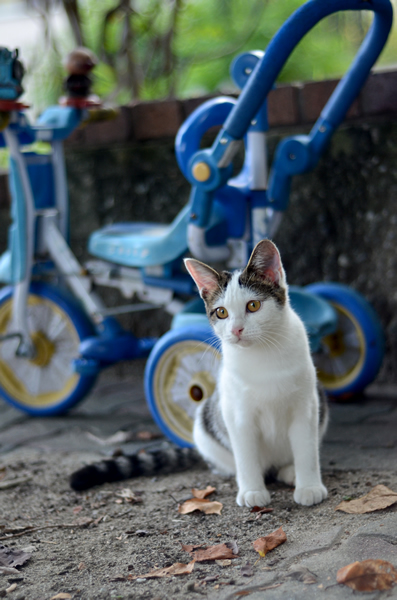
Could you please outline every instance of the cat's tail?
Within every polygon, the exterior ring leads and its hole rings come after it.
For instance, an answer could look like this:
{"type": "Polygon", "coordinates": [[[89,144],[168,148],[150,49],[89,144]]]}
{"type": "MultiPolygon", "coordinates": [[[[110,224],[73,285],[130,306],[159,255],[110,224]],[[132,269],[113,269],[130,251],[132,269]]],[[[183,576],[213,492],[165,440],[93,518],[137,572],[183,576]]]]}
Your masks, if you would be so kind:
{"type": "Polygon", "coordinates": [[[71,488],[77,491],[83,491],[95,486],[141,476],[149,476],[187,470],[202,460],[195,448],[182,448],[174,446],[143,450],[131,455],[123,455],[88,465],[72,473],[70,480],[71,488]]]}

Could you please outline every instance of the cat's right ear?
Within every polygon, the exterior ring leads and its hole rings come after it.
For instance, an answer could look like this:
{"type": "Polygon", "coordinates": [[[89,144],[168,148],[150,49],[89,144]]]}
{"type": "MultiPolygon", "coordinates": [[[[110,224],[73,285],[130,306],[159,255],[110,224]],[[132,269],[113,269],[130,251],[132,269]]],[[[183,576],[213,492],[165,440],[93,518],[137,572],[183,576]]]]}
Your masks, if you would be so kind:
{"type": "Polygon", "coordinates": [[[203,299],[205,299],[219,288],[219,275],[214,269],[195,259],[187,258],[184,261],[186,268],[198,287],[200,295],[203,299]]]}

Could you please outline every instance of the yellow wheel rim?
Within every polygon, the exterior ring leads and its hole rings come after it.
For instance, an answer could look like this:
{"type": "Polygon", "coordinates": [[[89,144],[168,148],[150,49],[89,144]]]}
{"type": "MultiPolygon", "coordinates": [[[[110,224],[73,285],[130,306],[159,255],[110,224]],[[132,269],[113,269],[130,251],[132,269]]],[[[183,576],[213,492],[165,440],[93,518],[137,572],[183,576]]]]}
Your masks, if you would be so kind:
{"type": "Polygon", "coordinates": [[[314,356],[316,366],[319,379],[326,389],[331,392],[342,388],[348,385],[358,377],[364,364],[366,355],[366,345],[364,336],[361,328],[357,320],[347,309],[336,303],[332,303],[338,315],[338,323],[336,332],[323,338],[321,342],[322,346],[322,350],[314,356]]]}
{"type": "MultiPolygon", "coordinates": [[[[70,318],[58,305],[46,298],[31,294],[28,299],[27,310],[27,316],[29,329],[36,352],[32,359],[24,359],[15,355],[18,344],[18,339],[13,338],[0,344],[0,385],[11,398],[23,405],[30,407],[44,408],[55,405],[64,400],[73,392],[79,380],[79,376],[73,372],[71,362],[78,354],[79,336],[70,318]]],[[[0,308],[0,334],[6,334],[10,325],[12,313],[12,299],[10,298],[0,308]]]]}
{"type": "Polygon", "coordinates": [[[211,395],[215,389],[217,375],[220,363],[220,354],[213,346],[193,340],[185,340],[177,343],[169,347],[162,355],[157,364],[154,376],[153,385],[156,407],[164,424],[176,435],[188,443],[192,443],[192,436],[194,415],[198,405],[211,395]]]}

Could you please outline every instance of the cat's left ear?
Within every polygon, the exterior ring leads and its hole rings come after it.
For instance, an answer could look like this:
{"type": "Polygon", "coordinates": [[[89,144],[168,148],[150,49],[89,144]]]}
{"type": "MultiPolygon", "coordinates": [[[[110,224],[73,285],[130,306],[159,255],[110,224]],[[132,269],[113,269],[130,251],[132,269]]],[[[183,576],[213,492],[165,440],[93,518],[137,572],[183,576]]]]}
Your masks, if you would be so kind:
{"type": "Polygon", "coordinates": [[[188,258],[183,260],[189,273],[194,280],[199,290],[200,296],[204,299],[206,299],[208,295],[219,289],[219,276],[216,271],[207,265],[195,259],[188,258]]]}
{"type": "Polygon", "coordinates": [[[246,269],[247,271],[252,270],[265,279],[267,279],[279,285],[286,285],[286,280],[285,273],[281,262],[281,258],[278,250],[274,243],[267,239],[264,239],[256,245],[252,253],[246,269]]]}

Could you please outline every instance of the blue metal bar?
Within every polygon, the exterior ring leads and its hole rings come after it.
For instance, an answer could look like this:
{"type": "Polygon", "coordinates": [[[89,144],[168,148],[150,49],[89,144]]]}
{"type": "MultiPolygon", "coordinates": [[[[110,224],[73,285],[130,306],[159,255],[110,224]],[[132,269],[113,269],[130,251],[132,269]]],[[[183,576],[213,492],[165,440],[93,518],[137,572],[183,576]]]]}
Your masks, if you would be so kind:
{"type": "Polygon", "coordinates": [[[369,10],[375,13],[373,23],[351,67],[336,89],[322,116],[335,127],[341,122],[347,110],[358,93],[387,39],[392,23],[392,7],[389,0],[311,0],[298,9],[285,23],[270,43],[262,60],[258,63],[242,93],[236,106],[231,112],[224,125],[223,131],[235,139],[241,139],[247,130],[253,117],[258,111],[287,59],[300,40],[323,18],[333,13],[343,10],[369,10]]]}

